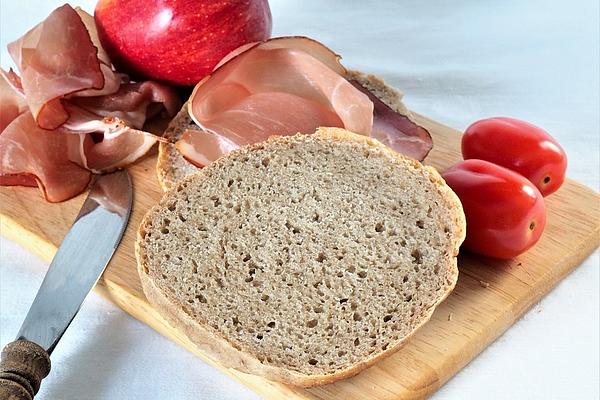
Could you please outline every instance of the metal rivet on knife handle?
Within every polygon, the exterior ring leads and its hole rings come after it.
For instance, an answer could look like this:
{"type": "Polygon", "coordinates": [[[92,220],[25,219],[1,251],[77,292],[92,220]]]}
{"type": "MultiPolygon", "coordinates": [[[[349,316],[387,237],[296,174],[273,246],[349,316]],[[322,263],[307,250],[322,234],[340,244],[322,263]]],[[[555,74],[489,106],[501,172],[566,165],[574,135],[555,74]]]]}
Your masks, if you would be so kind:
{"type": "Polygon", "coordinates": [[[0,363],[0,399],[21,400],[32,400],[40,387],[41,380],[47,376],[50,371],[51,365],[48,353],[41,347],[35,343],[25,340],[16,340],[6,345],[2,351],[0,363]]]}

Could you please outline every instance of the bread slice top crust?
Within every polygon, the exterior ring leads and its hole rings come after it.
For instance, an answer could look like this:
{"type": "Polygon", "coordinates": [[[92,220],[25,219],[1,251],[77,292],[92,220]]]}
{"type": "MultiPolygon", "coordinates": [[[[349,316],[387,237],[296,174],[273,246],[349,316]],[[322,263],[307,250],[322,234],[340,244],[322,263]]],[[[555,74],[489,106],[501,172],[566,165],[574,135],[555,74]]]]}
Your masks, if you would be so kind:
{"type": "Polygon", "coordinates": [[[164,132],[163,137],[169,140],[169,142],[159,142],[159,152],[156,167],[157,177],[161,188],[165,191],[173,187],[178,181],[187,176],[197,172],[201,169],[189,162],[180,154],[175,145],[175,142],[180,139],[184,132],[188,129],[198,130],[201,129],[191,118],[188,113],[188,102],[186,101],[177,115],[173,118],[164,132]]]}
{"type": "MultiPolygon", "coordinates": [[[[188,107],[186,102],[180,111],[172,120],[165,131],[163,136],[169,140],[169,143],[159,142],[159,153],[156,168],[159,183],[164,191],[173,187],[179,180],[188,175],[198,172],[200,169],[185,159],[179,152],[174,143],[182,136],[186,129],[193,129],[197,130],[202,128],[197,126],[188,114],[188,107]]],[[[347,79],[355,80],[365,87],[386,104],[395,111],[412,119],[412,115],[402,102],[402,93],[386,84],[383,80],[373,75],[368,75],[358,71],[348,70],[347,79]]]]}
{"type": "Polygon", "coordinates": [[[460,202],[434,169],[398,154],[371,139],[337,128],[321,128],[315,134],[278,137],[234,151],[177,184],[145,217],[139,230],[136,251],[140,277],[147,297],[174,326],[180,328],[203,351],[222,365],[300,386],[323,384],[356,374],[380,358],[394,353],[416,329],[429,319],[435,307],[452,291],[457,279],[456,255],[465,235],[465,221],[460,202]]]}

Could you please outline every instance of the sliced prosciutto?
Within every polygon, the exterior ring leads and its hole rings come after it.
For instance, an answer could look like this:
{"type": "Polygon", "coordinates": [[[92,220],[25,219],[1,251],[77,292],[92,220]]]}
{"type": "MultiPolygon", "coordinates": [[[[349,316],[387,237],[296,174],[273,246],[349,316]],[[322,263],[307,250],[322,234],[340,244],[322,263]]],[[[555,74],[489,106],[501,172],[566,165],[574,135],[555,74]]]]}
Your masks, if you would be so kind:
{"type": "Polygon", "coordinates": [[[72,141],[67,155],[68,159],[95,173],[109,172],[118,168],[132,163],[145,154],[156,142],[159,138],[152,134],[132,128],[122,120],[116,117],[106,117],[102,119],[97,119],[89,116],[90,112],[74,107],[69,107],[72,116],[69,120],[74,120],[72,126],[76,131],[67,131],[71,126],[66,124],[65,134],[79,139],[72,141]],[[102,131],[101,135],[96,134],[102,131]]]}
{"type": "Polygon", "coordinates": [[[408,117],[393,110],[365,87],[355,80],[349,80],[355,87],[367,95],[374,105],[374,114],[373,125],[371,135],[375,139],[398,152],[418,160],[423,160],[427,155],[433,146],[432,139],[428,131],[424,128],[411,121],[408,117]]]}
{"type": "Polygon", "coordinates": [[[54,202],[66,200],[84,191],[92,173],[102,173],[126,166],[144,155],[160,137],[141,130],[147,119],[162,112],[171,117],[180,109],[180,100],[172,89],[154,82],[130,82],[127,76],[113,70],[111,62],[99,42],[93,18],[80,9],[73,10],[68,4],[56,9],[46,19],[9,46],[9,51],[19,69],[20,77],[12,71],[1,71],[0,158],[0,185],[38,186],[48,201],[54,202]]]}
{"type": "Polygon", "coordinates": [[[0,111],[0,132],[2,132],[14,119],[27,110],[27,104],[22,89],[21,82],[19,78],[12,69],[7,72],[1,69],[0,70],[0,104],[2,108],[0,111]]]}
{"type": "Polygon", "coordinates": [[[20,72],[24,90],[31,113],[40,127],[46,129],[56,129],[68,119],[68,114],[59,100],[65,95],[88,89],[101,89],[105,86],[104,78],[97,55],[97,50],[90,39],[88,32],[80,17],[71,6],[66,4],[55,10],[42,22],[16,41],[8,45],[9,52],[20,72]]]}
{"type": "Polygon", "coordinates": [[[79,139],[77,135],[59,134],[38,127],[30,111],[28,111],[15,118],[0,136],[0,185],[13,185],[38,186],[48,202],[59,202],[74,197],[86,189],[91,177],[91,173],[68,158],[66,154],[70,148],[78,146],[79,139]]]}
{"type": "MultiPolygon", "coordinates": [[[[150,81],[139,83],[127,83],[121,84],[117,91],[103,96],[93,97],[73,97],[68,100],[69,105],[76,106],[96,115],[96,118],[116,117],[133,127],[141,129],[146,120],[155,116],[163,110],[169,115],[175,115],[179,110],[181,106],[180,100],[170,87],[150,81]]],[[[65,125],[74,131],[72,121],[67,120],[65,125]]]]}
{"type": "Polygon", "coordinates": [[[197,166],[205,166],[219,158],[220,156],[238,148],[240,145],[227,139],[223,136],[206,131],[200,130],[196,130],[186,129],[181,138],[176,144],[178,151],[197,166]]]}
{"type": "Polygon", "coordinates": [[[123,181],[129,179],[126,175],[118,173],[109,175],[97,180],[94,187],[89,196],[92,199],[103,208],[108,211],[116,214],[123,218],[127,215],[130,210],[131,206],[129,202],[132,200],[131,193],[127,190],[123,190],[123,181]]]}
{"type": "MultiPolygon", "coordinates": [[[[239,134],[249,127],[255,133],[261,126],[252,120],[252,112],[256,109],[259,114],[265,115],[266,108],[270,108],[275,118],[265,118],[271,125],[275,121],[284,128],[270,134],[285,134],[282,130],[288,130],[287,134],[298,133],[297,127],[304,128],[309,124],[301,119],[314,120],[308,113],[315,110],[321,115],[336,114],[343,127],[360,133],[369,134],[371,129],[373,106],[367,96],[358,91],[339,73],[341,68],[334,53],[328,62],[326,57],[314,57],[303,50],[302,44],[306,41],[311,44],[310,48],[317,46],[317,42],[304,38],[291,38],[286,40],[276,39],[259,44],[232,58],[220,67],[209,77],[197,85],[190,99],[189,106],[190,115],[200,127],[219,133],[224,124],[230,126],[223,128],[231,132],[230,123],[223,113],[238,112],[247,117],[236,121],[238,125],[234,131],[239,134]],[[280,94],[271,101],[267,100],[267,95],[280,94]],[[331,65],[339,65],[337,72],[331,65]],[[291,107],[286,102],[295,100],[291,107]],[[289,116],[289,122],[284,118],[277,117],[289,116]]],[[[330,52],[325,46],[320,45],[320,52],[330,52]]]]}
{"type": "Polygon", "coordinates": [[[123,81],[128,79],[126,75],[114,72],[109,59],[99,42],[92,17],[81,9],[74,10],[70,5],[66,4],[55,10],[43,21],[17,40],[8,45],[9,52],[21,74],[24,92],[30,109],[39,127],[50,130],[57,128],[67,120],[69,115],[63,104],[64,98],[72,96],[99,96],[116,92],[123,81]],[[92,33],[87,30],[93,26],[92,33]]]}
{"type": "Polygon", "coordinates": [[[345,127],[356,132],[369,135],[372,127],[373,105],[367,96],[354,88],[339,72],[345,71],[338,61],[338,57],[323,45],[306,38],[281,38],[246,47],[245,51],[239,52],[217,68],[214,73],[197,85],[189,101],[189,112],[191,117],[206,134],[196,134],[192,131],[187,132],[177,145],[181,153],[189,160],[197,165],[206,165],[207,160],[212,161],[224,153],[220,149],[230,149],[264,140],[273,135],[287,135],[313,132],[318,126],[330,126],[345,127]],[[308,54],[304,49],[317,53],[317,57],[308,54]]]}
{"type": "Polygon", "coordinates": [[[231,150],[243,145],[262,141],[273,135],[289,135],[299,133],[313,133],[318,126],[341,127],[360,134],[373,137],[397,151],[420,160],[426,156],[432,145],[431,138],[426,130],[390,108],[367,89],[349,78],[346,70],[339,62],[339,56],[318,42],[304,37],[282,37],[259,43],[248,44],[237,49],[223,59],[211,74],[196,86],[188,104],[188,112],[200,129],[186,131],[176,145],[182,155],[197,166],[204,166],[231,150]]]}

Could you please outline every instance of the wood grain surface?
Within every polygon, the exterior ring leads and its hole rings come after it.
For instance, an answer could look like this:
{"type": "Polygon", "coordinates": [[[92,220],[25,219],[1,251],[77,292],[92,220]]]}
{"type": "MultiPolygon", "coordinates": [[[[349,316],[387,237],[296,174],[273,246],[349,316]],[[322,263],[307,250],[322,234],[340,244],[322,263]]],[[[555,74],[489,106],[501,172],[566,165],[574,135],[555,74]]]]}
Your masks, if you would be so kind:
{"type": "MultiPolygon", "coordinates": [[[[540,242],[526,254],[509,261],[491,260],[469,254],[459,256],[459,280],[455,290],[437,310],[430,321],[397,353],[352,378],[328,385],[309,389],[295,388],[221,367],[209,359],[178,331],[168,325],[146,300],[142,292],[135,265],[134,246],[135,232],[143,215],[162,196],[154,170],[156,155],[152,154],[130,169],[134,184],[134,206],[131,219],[123,240],[96,289],[127,312],[183,346],[268,399],[419,399],[428,396],[448,380],[507,329],[546,293],[579,264],[600,244],[600,194],[569,179],[558,192],[547,199],[547,226],[540,242]]],[[[26,247],[49,262],[78,212],[84,195],[60,204],[46,204],[37,189],[3,186],[0,190],[0,233],[26,247]]],[[[454,130],[418,115],[419,122],[428,128],[434,138],[434,149],[425,162],[442,170],[460,159],[460,134],[454,130]]]]}

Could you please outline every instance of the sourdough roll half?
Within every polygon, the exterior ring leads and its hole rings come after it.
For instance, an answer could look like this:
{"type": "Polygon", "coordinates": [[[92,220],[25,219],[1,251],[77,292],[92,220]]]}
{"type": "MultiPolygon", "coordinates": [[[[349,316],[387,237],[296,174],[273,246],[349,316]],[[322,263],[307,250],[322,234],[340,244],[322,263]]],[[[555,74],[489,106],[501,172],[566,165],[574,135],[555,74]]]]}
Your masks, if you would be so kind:
{"type": "Polygon", "coordinates": [[[320,128],[315,134],[277,137],[232,152],[176,184],[146,216],[139,229],[136,247],[138,270],[146,296],[159,312],[204,352],[222,365],[302,387],[325,384],[353,375],[399,349],[414,332],[430,318],[436,306],[454,289],[458,274],[456,256],[465,234],[465,219],[459,200],[435,170],[391,151],[374,140],[336,128],[320,128]]]}

